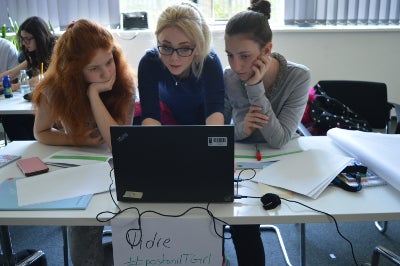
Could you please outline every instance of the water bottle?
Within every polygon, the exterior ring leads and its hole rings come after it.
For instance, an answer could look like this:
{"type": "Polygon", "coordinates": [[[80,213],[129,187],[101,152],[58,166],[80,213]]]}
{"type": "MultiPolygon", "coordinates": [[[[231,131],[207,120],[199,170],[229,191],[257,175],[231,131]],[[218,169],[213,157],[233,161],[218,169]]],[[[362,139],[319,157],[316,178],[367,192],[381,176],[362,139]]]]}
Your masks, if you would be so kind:
{"type": "Polygon", "coordinates": [[[6,36],[7,28],[5,24],[3,24],[2,29],[2,38],[6,38],[6,36]]]}
{"type": "Polygon", "coordinates": [[[4,90],[4,94],[5,98],[9,98],[13,97],[12,88],[11,80],[9,75],[4,75],[2,79],[3,88],[4,90]]]}
{"type": "Polygon", "coordinates": [[[19,82],[20,86],[19,86],[22,97],[23,96],[29,93],[30,93],[31,90],[29,82],[29,77],[26,72],[26,70],[20,70],[19,82]]]}

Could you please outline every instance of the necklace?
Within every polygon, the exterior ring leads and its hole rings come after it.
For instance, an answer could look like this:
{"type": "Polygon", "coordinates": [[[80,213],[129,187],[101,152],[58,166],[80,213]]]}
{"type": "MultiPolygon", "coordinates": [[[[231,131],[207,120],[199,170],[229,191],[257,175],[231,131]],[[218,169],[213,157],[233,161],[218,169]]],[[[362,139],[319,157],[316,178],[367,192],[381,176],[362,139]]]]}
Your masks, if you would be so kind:
{"type": "Polygon", "coordinates": [[[171,76],[174,82],[175,82],[175,86],[178,86],[182,79],[181,78],[177,80],[173,74],[171,74],[171,76]]]}

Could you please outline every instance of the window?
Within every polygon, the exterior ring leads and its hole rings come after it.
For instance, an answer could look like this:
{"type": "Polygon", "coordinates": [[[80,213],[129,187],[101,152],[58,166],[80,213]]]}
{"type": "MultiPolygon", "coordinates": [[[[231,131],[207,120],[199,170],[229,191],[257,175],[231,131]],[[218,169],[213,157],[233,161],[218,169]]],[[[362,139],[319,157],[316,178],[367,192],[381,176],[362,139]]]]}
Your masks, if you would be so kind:
{"type": "MultiPolygon", "coordinates": [[[[245,10],[250,4],[250,0],[195,0],[199,8],[210,24],[217,24],[224,23],[233,15],[238,12],[245,10]]],[[[125,13],[146,11],[147,13],[149,28],[153,29],[156,27],[157,19],[160,14],[167,6],[171,4],[171,0],[120,0],[120,5],[121,13],[125,13]]],[[[271,4],[271,18],[270,23],[274,25],[283,25],[284,1],[280,0],[270,0],[271,4]]]]}
{"type": "MultiPolygon", "coordinates": [[[[270,25],[275,26],[291,25],[298,26],[338,25],[399,25],[400,4],[400,0],[270,0],[271,4],[271,14],[270,25]]],[[[198,4],[199,8],[210,22],[210,24],[223,24],[233,15],[238,12],[246,9],[250,4],[250,0],[192,0],[198,4]]],[[[146,11],[148,16],[149,27],[154,28],[159,14],[164,8],[170,4],[170,0],[120,0],[120,7],[122,12],[146,11]]]]}
{"type": "MultiPolygon", "coordinates": [[[[63,30],[71,21],[82,17],[94,20],[111,28],[123,28],[123,13],[145,12],[147,19],[145,26],[154,29],[160,12],[171,4],[171,0],[61,0],[0,0],[0,25],[6,24],[10,28],[10,23],[8,19],[9,13],[14,22],[20,24],[29,16],[37,15],[50,22],[54,28],[63,30]]],[[[288,25],[301,26],[330,25],[399,25],[400,0],[271,0],[271,16],[270,23],[272,27],[288,25]]],[[[198,4],[199,8],[211,25],[224,24],[232,15],[247,8],[250,4],[250,0],[191,0],[198,4]]]]}
{"type": "Polygon", "coordinates": [[[113,28],[119,26],[120,21],[119,2],[115,0],[40,0],[0,0],[0,21],[1,25],[6,24],[7,28],[11,26],[8,16],[19,25],[25,21],[29,16],[39,16],[50,23],[56,31],[57,29],[63,30],[71,22],[80,18],[86,18],[94,20],[103,25],[113,28]]]}

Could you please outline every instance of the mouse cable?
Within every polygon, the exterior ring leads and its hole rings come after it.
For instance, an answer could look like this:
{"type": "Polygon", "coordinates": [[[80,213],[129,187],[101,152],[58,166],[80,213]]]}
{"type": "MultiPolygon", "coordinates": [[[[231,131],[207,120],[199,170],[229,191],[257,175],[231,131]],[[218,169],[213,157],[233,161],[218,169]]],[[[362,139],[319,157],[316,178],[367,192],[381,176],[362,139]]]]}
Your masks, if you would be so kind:
{"type": "MultiPolygon", "coordinates": [[[[355,263],[355,265],[358,265],[358,263],[355,256],[354,249],[352,242],[347,238],[343,235],[339,229],[338,224],[336,218],[332,215],[328,213],[311,207],[298,201],[290,200],[285,198],[279,197],[279,198],[288,202],[296,203],[312,210],[326,215],[331,218],[334,222],[337,231],[340,237],[342,237],[345,241],[349,243],[352,255],[352,257],[355,263]]],[[[256,173],[257,172],[253,169],[251,168],[247,168],[240,171],[237,178],[235,179],[236,185],[236,192],[234,196],[234,199],[250,198],[262,198],[258,196],[251,196],[241,195],[237,193],[238,191],[238,183],[243,181],[247,181],[252,179],[255,177],[256,173]],[[251,177],[247,179],[241,179],[240,176],[244,170],[250,170],[254,171],[254,175],[251,177]]]]}
{"type": "Polygon", "coordinates": [[[339,229],[338,224],[336,218],[332,215],[328,213],[311,207],[298,201],[286,199],[281,197],[281,199],[286,201],[289,202],[296,203],[312,210],[326,215],[331,218],[334,222],[336,229],[338,233],[350,246],[353,260],[354,260],[355,265],[359,265],[355,256],[354,249],[352,242],[347,238],[343,235],[339,229]]]}

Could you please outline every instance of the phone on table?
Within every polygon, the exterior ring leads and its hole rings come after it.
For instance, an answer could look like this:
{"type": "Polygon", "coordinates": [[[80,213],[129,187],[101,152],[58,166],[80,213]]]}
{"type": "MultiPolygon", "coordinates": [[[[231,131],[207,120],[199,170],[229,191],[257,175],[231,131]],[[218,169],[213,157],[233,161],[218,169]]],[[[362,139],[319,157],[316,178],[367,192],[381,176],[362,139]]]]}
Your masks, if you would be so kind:
{"type": "Polygon", "coordinates": [[[29,158],[21,159],[17,161],[17,165],[25,176],[31,176],[40,174],[48,172],[49,170],[48,166],[38,157],[31,157],[29,158]]]}

